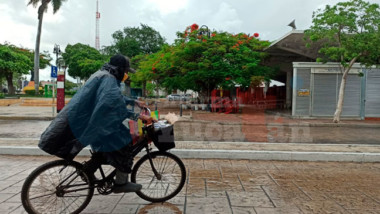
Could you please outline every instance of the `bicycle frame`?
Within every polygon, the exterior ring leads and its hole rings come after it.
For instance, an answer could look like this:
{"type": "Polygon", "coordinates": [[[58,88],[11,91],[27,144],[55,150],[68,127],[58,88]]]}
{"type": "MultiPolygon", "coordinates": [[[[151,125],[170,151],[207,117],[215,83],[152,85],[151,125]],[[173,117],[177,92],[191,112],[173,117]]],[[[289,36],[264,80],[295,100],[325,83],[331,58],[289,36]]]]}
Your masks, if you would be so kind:
{"type": "MultiPolygon", "coordinates": [[[[112,179],[116,174],[116,169],[113,170],[110,174],[106,176],[103,169],[101,165],[103,165],[101,163],[97,163],[96,171],[98,169],[101,175],[101,179],[99,180],[91,178],[93,183],[93,186],[71,190],[66,191],[63,189],[80,186],[87,185],[85,184],[80,184],[70,185],[70,183],[80,176],[77,171],[76,171],[71,174],[61,182],[59,184],[57,188],[57,190],[63,191],[63,194],[73,192],[79,191],[91,188],[95,188],[99,187],[112,179]],[[64,185],[65,182],[71,178],[74,174],[78,174],[72,178],[68,183],[64,185]]],[[[155,176],[160,180],[161,176],[158,172],[154,166],[152,159],[150,155],[149,141],[149,137],[147,131],[148,128],[153,128],[149,126],[145,126],[147,127],[143,127],[143,129],[144,137],[134,145],[132,147],[132,156],[134,157],[139,153],[145,148],[146,151],[149,158],[149,162],[152,168],[152,170],[155,176]]],[[[94,154],[94,153],[90,151],[92,155],[94,154]]],[[[65,167],[61,169],[63,170],[65,167]]]]}

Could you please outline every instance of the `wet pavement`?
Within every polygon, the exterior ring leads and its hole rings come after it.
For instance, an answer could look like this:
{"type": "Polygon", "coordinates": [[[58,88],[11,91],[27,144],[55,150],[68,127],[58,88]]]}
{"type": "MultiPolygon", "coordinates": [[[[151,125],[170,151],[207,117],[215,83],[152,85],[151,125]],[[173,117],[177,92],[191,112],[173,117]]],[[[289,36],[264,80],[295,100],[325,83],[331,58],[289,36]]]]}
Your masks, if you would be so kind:
{"type": "MultiPolygon", "coordinates": [[[[352,126],[312,126],[306,123],[301,124],[281,123],[253,124],[244,124],[236,122],[225,122],[203,121],[198,120],[182,119],[175,124],[175,137],[176,141],[207,141],[230,142],[255,142],[278,143],[296,143],[319,144],[345,144],[380,145],[380,127],[372,126],[367,127],[363,126],[356,127],[352,126]]],[[[0,140],[6,138],[39,138],[42,133],[50,123],[52,121],[38,120],[0,120],[0,140]]]]}
{"type": "MultiPolygon", "coordinates": [[[[139,198],[134,194],[112,194],[108,196],[96,195],[82,213],[150,213],[165,214],[176,213],[201,214],[218,213],[222,214],[261,213],[380,213],[380,163],[295,162],[273,161],[265,161],[198,159],[183,159],[187,169],[188,175],[185,187],[176,197],[163,204],[152,204],[139,198]]],[[[54,158],[27,156],[0,156],[0,213],[25,213],[21,204],[20,193],[22,184],[29,173],[36,167],[54,158]]],[[[82,158],[77,161],[86,160],[82,158]]]]}

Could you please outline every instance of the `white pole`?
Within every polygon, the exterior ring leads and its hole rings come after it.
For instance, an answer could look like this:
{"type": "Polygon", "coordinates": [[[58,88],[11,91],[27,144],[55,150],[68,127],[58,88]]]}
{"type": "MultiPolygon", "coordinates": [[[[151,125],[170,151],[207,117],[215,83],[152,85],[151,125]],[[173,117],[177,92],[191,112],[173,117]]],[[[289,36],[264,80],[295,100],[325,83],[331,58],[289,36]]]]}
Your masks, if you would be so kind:
{"type": "Polygon", "coordinates": [[[55,114],[54,107],[54,103],[55,91],[55,87],[54,78],[52,78],[52,84],[53,82],[52,91],[53,89],[52,94],[52,115],[54,118],[54,112],[55,114]]]}

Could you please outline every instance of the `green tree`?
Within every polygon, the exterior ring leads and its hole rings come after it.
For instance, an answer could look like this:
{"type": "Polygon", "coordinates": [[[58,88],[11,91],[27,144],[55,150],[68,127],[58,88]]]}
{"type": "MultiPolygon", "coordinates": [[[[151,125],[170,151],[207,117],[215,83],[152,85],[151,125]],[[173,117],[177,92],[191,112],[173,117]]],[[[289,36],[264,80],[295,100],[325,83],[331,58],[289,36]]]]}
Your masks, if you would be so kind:
{"type": "Polygon", "coordinates": [[[151,27],[142,23],[140,27],[127,27],[122,30],[118,30],[112,34],[113,40],[114,40],[112,45],[104,48],[104,52],[109,55],[113,55],[119,53],[129,57],[133,57],[140,54],[151,54],[156,52],[160,50],[165,43],[165,39],[161,36],[159,32],[155,30],[151,27]]]}
{"type": "Polygon", "coordinates": [[[155,53],[147,55],[139,55],[133,58],[133,62],[138,63],[138,72],[131,77],[133,83],[137,83],[141,85],[143,89],[143,94],[146,95],[147,84],[152,81],[155,85],[155,90],[158,90],[160,88],[165,88],[169,91],[175,89],[180,85],[178,82],[175,82],[170,78],[173,77],[172,68],[174,57],[173,52],[176,47],[174,46],[164,45],[161,50],[155,53]]]}
{"type": "Polygon", "coordinates": [[[66,79],[65,82],[65,91],[70,91],[76,87],[78,87],[78,85],[77,84],[70,81],[66,79]]]}
{"type": "Polygon", "coordinates": [[[306,31],[306,35],[312,42],[323,41],[325,45],[318,51],[325,57],[317,60],[324,61],[330,60],[340,62],[342,75],[342,79],[339,91],[339,96],[333,120],[336,124],[339,122],[342,111],[344,98],[344,92],[346,84],[346,80],[349,72],[355,62],[359,62],[366,66],[379,64],[380,48],[380,10],[378,4],[373,4],[360,0],[352,0],[347,2],[340,2],[333,6],[327,5],[324,10],[320,9],[314,12],[312,18],[312,25],[310,29],[306,31]]]}
{"type": "Polygon", "coordinates": [[[102,67],[102,65],[108,61],[109,57],[101,54],[99,51],[92,47],[91,46],[78,43],[74,45],[67,45],[65,51],[62,55],[65,64],[68,68],[68,74],[73,77],[78,77],[82,79],[87,79],[94,73],[102,67]]]}
{"type": "Polygon", "coordinates": [[[199,35],[204,30],[199,30],[195,24],[186,29],[184,33],[177,33],[178,38],[173,46],[164,48],[159,52],[153,55],[152,58],[146,66],[154,78],[169,90],[173,90],[178,89],[183,90],[190,89],[198,92],[204,97],[209,96],[211,91],[217,87],[232,88],[237,84],[244,87],[251,85],[251,76],[259,76],[268,81],[274,73],[273,70],[260,64],[266,55],[262,50],[270,44],[268,41],[262,41],[255,37],[246,35],[242,33],[235,35],[225,32],[213,32],[208,38],[207,34],[199,35]]]}
{"type": "Polygon", "coordinates": [[[38,9],[38,21],[39,19],[38,26],[35,48],[34,57],[34,77],[33,75],[31,76],[35,78],[30,80],[35,82],[35,91],[37,95],[39,91],[39,77],[40,61],[39,63],[40,57],[40,41],[42,29],[42,24],[44,12],[46,12],[48,7],[48,4],[51,3],[53,8],[53,13],[56,13],[60,8],[62,4],[65,0],[29,0],[28,5],[32,4],[34,6],[32,7],[37,7],[38,4],[41,3],[38,9]]]}
{"type": "Polygon", "coordinates": [[[5,78],[7,82],[8,86],[8,90],[11,95],[15,94],[15,89],[13,85],[13,77],[16,73],[19,74],[26,74],[29,72],[30,68],[32,65],[32,61],[16,47],[11,45],[0,45],[0,79],[5,78]]]}
{"type": "MultiPolygon", "coordinates": [[[[40,69],[45,69],[49,64],[50,66],[50,62],[52,59],[52,57],[51,57],[49,52],[45,51],[42,51],[44,52],[40,54],[39,61],[40,66],[39,64],[40,69]]],[[[34,51],[28,49],[22,48],[17,48],[16,50],[25,55],[32,61],[32,65],[30,69],[30,72],[31,76],[35,76],[34,75],[34,71],[33,73],[34,65],[34,55],[35,55],[34,51]]],[[[30,77],[32,78],[34,77],[30,77]]]]}

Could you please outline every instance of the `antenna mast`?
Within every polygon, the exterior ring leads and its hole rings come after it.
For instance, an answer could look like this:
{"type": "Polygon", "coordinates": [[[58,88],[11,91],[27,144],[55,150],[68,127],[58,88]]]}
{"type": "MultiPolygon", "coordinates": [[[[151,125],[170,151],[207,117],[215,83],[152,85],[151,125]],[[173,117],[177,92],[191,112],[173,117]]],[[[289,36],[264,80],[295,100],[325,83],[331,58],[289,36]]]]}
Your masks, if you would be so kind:
{"type": "Polygon", "coordinates": [[[96,5],[96,34],[95,43],[95,47],[98,51],[100,48],[99,33],[99,25],[100,15],[98,5],[98,0],[97,0],[96,5]]]}

